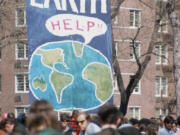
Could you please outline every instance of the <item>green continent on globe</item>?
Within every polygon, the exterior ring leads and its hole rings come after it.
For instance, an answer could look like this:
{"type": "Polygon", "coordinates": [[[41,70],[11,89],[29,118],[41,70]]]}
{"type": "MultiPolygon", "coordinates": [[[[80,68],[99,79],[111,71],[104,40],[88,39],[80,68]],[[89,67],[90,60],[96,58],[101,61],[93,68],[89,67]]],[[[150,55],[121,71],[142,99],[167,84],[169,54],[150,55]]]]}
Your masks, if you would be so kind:
{"type": "Polygon", "coordinates": [[[89,64],[85,70],[83,76],[87,79],[95,83],[96,85],[96,94],[98,98],[102,101],[105,101],[106,100],[111,96],[113,88],[112,81],[111,73],[110,68],[109,68],[106,66],[100,63],[92,63],[94,64],[89,64]]]}
{"type": "Polygon", "coordinates": [[[63,62],[64,58],[63,50],[61,49],[53,49],[51,50],[39,50],[38,49],[37,54],[42,55],[42,62],[47,65],[51,67],[54,67],[52,66],[58,62],[63,62]]]}
{"type": "Polygon", "coordinates": [[[83,44],[78,42],[73,42],[74,52],[77,57],[80,57],[82,55],[83,49],[83,44]]]}
{"type": "Polygon", "coordinates": [[[52,85],[53,85],[58,99],[57,100],[59,103],[61,98],[61,93],[64,87],[65,87],[72,82],[72,76],[67,74],[64,74],[54,71],[51,75],[50,79],[52,83],[52,85]]]}
{"type": "Polygon", "coordinates": [[[33,82],[33,86],[35,89],[39,89],[38,88],[43,91],[46,90],[47,85],[44,79],[42,78],[44,77],[37,77],[39,78],[35,78],[33,82]]]}

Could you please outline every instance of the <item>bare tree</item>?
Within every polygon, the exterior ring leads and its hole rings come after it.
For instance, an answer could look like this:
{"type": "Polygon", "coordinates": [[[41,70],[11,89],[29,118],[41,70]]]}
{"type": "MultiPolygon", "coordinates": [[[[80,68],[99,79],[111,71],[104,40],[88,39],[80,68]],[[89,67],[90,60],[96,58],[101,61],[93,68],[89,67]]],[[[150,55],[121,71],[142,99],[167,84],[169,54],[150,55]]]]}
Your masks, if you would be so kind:
{"type": "Polygon", "coordinates": [[[171,23],[173,38],[173,47],[174,51],[173,49],[174,63],[174,73],[175,85],[176,97],[176,101],[177,103],[176,108],[177,116],[180,116],[180,20],[179,22],[180,18],[178,15],[179,12],[180,14],[180,2],[176,0],[169,0],[167,3],[166,7],[169,17],[171,23]]]}
{"type": "MultiPolygon", "coordinates": [[[[147,50],[147,51],[141,56],[145,58],[142,60],[141,61],[139,57],[138,59],[135,49],[136,50],[135,42],[143,26],[139,27],[137,30],[135,35],[131,40],[133,44],[133,53],[134,53],[137,66],[137,68],[135,74],[132,76],[131,77],[129,82],[126,88],[125,89],[124,83],[122,77],[121,71],[118,60],[116,55],[115,42],[113,37],[113,43],[112,47],[113,53],[113,67],[115,75],[117,78],[117,82],[120,94],[121,95],[120,108],[119,108],[121,112],[125,115],[127,113],[127,109],[130,97],[134,89],[137,85],[142,76],[143,75],[146,68],[151,59],[152,55],[154,55],[153,50],[154,47],[156,43],[157,37],[158,29],[160,25],[160,22],[162,18],[162,12],[161,14],[157,4],[155,7],[154,7],[146,2],[139,0],[139,2],[150,8],[155,12],[154,21],[153,31],[151,36],[151,40],[149,43],[147,50]]],[[[117,5],[117,6],[112,12],[112,18],[118,15],[119,10],[121,5],[125,0],[118,0],[117,5]]]]}

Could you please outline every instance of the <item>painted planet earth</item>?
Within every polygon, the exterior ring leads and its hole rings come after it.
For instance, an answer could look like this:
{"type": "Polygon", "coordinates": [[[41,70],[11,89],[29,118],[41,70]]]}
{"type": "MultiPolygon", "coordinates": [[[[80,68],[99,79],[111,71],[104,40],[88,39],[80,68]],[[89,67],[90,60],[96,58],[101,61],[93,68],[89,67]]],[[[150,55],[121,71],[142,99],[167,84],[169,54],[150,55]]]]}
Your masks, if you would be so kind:
{"type": "Polygon", "coordinates": [[[97,108],[105,103],[111,98],[113,91],[112,76],[111,67],[106,57],[99,51],[89,46],[79,42],[71,41],[64,41],[58,42],[47,43],[38,47],[33,53],[29,62],[30,66],[29,73],[30,89],[34,96],[38,99],[45,99],[51,102],[55,110],[62,110],[66,111],[74,109],[78,109],[89,110],[97,108]]]}

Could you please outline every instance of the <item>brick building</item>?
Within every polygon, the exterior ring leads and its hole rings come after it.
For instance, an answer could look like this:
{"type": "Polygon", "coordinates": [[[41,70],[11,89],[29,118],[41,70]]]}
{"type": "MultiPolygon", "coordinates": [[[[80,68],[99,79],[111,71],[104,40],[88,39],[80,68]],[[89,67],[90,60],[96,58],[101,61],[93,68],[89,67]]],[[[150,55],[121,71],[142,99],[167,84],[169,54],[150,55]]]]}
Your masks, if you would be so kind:
{"type": "MultiPolygon", "coordinates": [[[[28,53],[26,31],[26,23],[25,0],[7,0],[1,3],[0,16],[0,43],[1,47],[0,56],[0,112],[15,112],[16,115],[21,112],[26,112],[29,106],[28,103],[28,93],[29,89],[28,84],[28,53]]],[[[171,37],[167,19],[164,19],[158,33],[157,43],[155,46],[151,60],[146,69],[144,74],[134,91],[130,99],[127,117],[135,117],[139,119],[144,117],[148,118],[161,115],[169,112],[168,104],[172,100],[168,97],[173,97],[174,93],[174,87],[172,69],[172,65],[173,61],[172,52],[173,51],[170,39],[171,37]]],[[[151,33],[152,33],[155,14],[154,10],[151,9],[137,0],[126,0],[121,6],[116,17],[112,21],[112,28],[116,47],[117,55],[121,70],[125,86],[127,85],[130,77],[135,73],[137,65],[135,61],[135,57],[132,50],[132,40],[135,36],[139,27],[142,26],[140,32],[135,41],[136,51],[140,59],[143,59],[148,46],[151,40],[151,33]]],[[[115,82],[114,103],[119,107],[120,99],[120,94],[117,87],[116,80],[115,82]]],[[[112,11],[116,6],[116,0],[111,0],[111,5],[112,11]]],[[[155,5],[155,1],[148,0],[147,4],[152,6],[155,5]]]]}

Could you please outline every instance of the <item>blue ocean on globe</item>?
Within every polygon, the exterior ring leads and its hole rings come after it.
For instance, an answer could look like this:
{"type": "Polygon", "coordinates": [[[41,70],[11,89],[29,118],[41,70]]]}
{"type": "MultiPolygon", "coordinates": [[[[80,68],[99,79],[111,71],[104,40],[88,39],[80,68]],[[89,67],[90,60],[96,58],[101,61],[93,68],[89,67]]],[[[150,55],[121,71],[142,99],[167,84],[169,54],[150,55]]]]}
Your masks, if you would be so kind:
{"type": "MultiPolygon", "coordinates": [[[[52,42],[44,44],[38,47],[33,53],[30,60],[29,74],[30,89],[36,99],[45,99],[51,102],[52,105],[55,110],[63,110],[80,109],[87,110],[94,109],[101,105],[105,103],[111,98],[113,92],[113,88],[114,87],[110,86],[110,93],[103,101],[97,97],[97,91],[96,93],[97,88],[96,83],[91,80],[86,78],[84,74],[90,72],[86,72],[89,65],[92,72],[95,64],[102,65],[110,71],[111,71],[111,66],[105,56],[97,50],[89,46],[82,43],[77,43],[83,45],[78,48],[80,53],[78,56],[75,51],[74,41],[62,41],[60,42],[52,42]],[[46,57],[45,56],[49,50],[51,52],[57,49],[61,54],[62,58],[57,59],[60,61],[54,63],[50,61],[49,62],[50,58],[46,57]],[[52,77],[60,75],[69,79],[68,81],[62,79],[64,84],[62,89],[57,92],[61,93],[57,95],[55,87],[61,87],[57,84],[61,84],[61,82],[56,82],[57,79],[53,79],[52,77]],[[35,81],[37,78],[39,79],[36,84],[40,84],[41,83],[44,89],[42,91],[41,87],[35,87],[35,81]],[[54,81],[56,85],[52,85],[52,81],[54,81]],[[45,61],[51,64],[45,64],[44,60],[45,61]],[[64,85],[67,81],[68,83],[64,85]]],[[[55,53],[51,53],[52,59],[56,60],[57,58],[55,53]]],[[[112,76],[110,85],[112,85],[112,76]]],[[[96,75],[93,75],[95,79],[96,79],[96,75]]]]}

